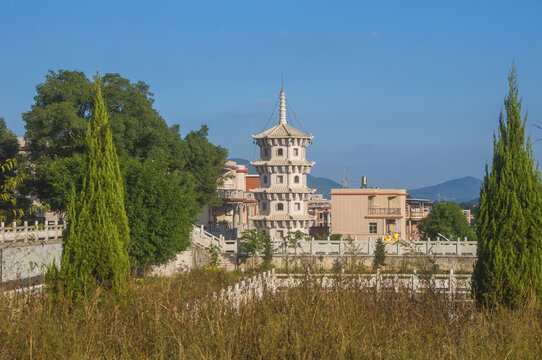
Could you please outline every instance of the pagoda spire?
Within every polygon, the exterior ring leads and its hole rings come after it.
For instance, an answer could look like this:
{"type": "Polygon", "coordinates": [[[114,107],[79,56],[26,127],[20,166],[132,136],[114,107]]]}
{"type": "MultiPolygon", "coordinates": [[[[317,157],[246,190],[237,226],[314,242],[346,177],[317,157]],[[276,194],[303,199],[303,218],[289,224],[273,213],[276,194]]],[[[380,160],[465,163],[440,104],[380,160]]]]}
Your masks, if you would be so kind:
{"type": "Polygon", "coordinates": [[[287,124],[286,117],[286,102],[285,93],[283,88],[281,88],[280,97],[280,111],[279,124],[287,124]]]}

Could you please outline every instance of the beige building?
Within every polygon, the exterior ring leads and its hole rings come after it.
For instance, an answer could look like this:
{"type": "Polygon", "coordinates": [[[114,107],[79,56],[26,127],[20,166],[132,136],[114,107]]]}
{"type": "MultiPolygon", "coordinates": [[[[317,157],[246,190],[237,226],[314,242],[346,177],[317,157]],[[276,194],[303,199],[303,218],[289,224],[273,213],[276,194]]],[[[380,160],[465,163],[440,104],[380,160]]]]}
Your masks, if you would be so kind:
{"type": "Polygon", "coordinates": [[[419,199],[407,198],[406,203],[407,232],[407,239],[413,241],[417,241],[421,240],[421,234],[419,230],[419,226],[422,220],[427,217],[430,213],[432,209],[433,204],[431,200],[425,199],[419,199]]]}
{"type": "Polygon", "coordinates": [[[361,240],[373,239],[397,232],[402,240],[407,237],[406,226],[406,205],[407,191],[402,189],[359,188],[361,189],[332,189],[331,193],[331,233],[354,237],[361,240]]]}
{"type": "Polygon", "coordinates": [[[309,197],[315,190],[307,188],[306,176],[315,162],[306,161],[306,149],[312,139],[312,135],[303,133],[287,124],[286,115],[286,97],[283,89],[281,88],[279,124],[259,134],[252,136],[260,148],[260,160],[251,163],[260,176],[259,188],[251,190],[259,204],[258,215],[250,217],[255,226],[274,238],[281,238],[289,232],[301,231],[308,234],[310,227],[313,223],[314,217],[308,214],[308,205],[309,197]]]}
{"type": "Polygon", "coordinates": [[[258,214],[258,206],[254,196],[250,191],[252,187],[257,187],[258,181],[258,175],[248,175],[248,170],[246,166],[238,164],[232,161],[227,161],[223,168],[222,175],[223,184],[218,189],[222,202],[222,206],[214,207],[205,206],[199,217],[199,224],[204,225],[205,229],[217,236],[221,235],[228,239],[236,239],[241,236],[242,232],[253,227],[249,217],[258,214]]]}

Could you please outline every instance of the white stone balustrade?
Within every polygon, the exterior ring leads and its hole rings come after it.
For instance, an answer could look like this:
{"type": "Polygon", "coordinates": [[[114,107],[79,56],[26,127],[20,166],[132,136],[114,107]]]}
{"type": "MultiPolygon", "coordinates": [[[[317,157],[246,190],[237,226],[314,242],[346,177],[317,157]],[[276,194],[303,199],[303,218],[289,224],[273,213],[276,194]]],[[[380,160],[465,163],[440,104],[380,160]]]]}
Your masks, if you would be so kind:
{"type": "Polygon", "coordinates": [[[309,280],[316,280],[316,284],[325,289],[335,287],[338,281],[342,281],[345,287],[373,288],[378,291],[388,289],[397,292],[404,289],[416,293],[429,289],[442,294],[452,297],[457,294],[469,295],[471,291],[471,276],[464,274],[454,274],[452,269],[448,274],[419,275],[415,272],[408,274],[383,274],[378,271],[374,274],[347,274],[343,272],[339,274],[276,274],[274,269],[242,281],[212,294],[211,298],[216,301],[223,301],[237,311],[243,305],[254,299],[261,299],[265,293],[273,294],[282,289],[300,286],[309,276],[309,280]]]}
{"type": "Polygon", "coordinates": [[[29,224],[26,220],[21,226],[14,223],[7,227],[5,223],[0,223],[0,247],[16,242],[58,242],[62,241],[62,233],[66,226],[65,224],[60,224],[56,221],[52,224],[39,224],[37,221],[29,224]]]}

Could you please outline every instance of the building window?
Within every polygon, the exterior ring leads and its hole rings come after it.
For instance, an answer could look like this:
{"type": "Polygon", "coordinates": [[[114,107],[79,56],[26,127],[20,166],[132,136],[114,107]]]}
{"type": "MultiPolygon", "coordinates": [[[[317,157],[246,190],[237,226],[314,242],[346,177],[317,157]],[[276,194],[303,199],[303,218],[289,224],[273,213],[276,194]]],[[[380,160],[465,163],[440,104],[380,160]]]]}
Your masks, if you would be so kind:
{"type": "Polygon", "coordinates": [[[283,182],[283,177],[282,175],[278,175],[277,178],[277,183],[282,184],[283,182]]]}
{"type": "Polygon", "coordinates": [[[284,209],[284,205],[282,203],[278,203],[277,206],[277,211],[283,211],[284,209]]]}
{"type": "Polygon", "coordinates": [[[299,154],[298,148],[294,148],[293,152],[294,150],[294,156],[298,156],[299,154]]]}
{"type": "Polygon", "coordinates": [[[300,203],[298,202],[296,202],[294,206],[294,207],[296,211],[300,211],[300,203]]]}
{"type": "Polygon", "coordinates": [[[277,156],[283,156],[283,149],[281,148],[280,147],[277,151],[277,156]]]}
{"type": "Polygon", "coordinates": [[[369,233],[372,234],[377,234],[377,223],[369,223],[369,233]]]}
{"type": "Polygon", "coordinates": [[[294,183],[299,183],[299,176],[296,175],[294,178],[294,183]]]}

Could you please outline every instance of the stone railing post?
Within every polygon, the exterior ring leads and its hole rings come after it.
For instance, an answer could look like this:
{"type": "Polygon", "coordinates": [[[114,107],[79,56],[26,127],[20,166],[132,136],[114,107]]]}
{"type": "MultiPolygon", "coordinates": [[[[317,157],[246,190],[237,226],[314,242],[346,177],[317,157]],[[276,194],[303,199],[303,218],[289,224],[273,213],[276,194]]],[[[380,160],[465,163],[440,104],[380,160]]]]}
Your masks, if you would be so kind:
{"type": "Polygon", "coordinates": [[[455,291],[455,287],[453,269],[450,269],[449,272],[448,286],[449,288],[449,297],[452,298],[455,291]]]}
{"type": "Polygon", "coordinates": [[[26,221],[23,222],[24,230],[24,240],[22,241],[27,242],[29,239],[29,237],[28,222],[26,221]]]}
{"type": "Polygon", "coordinates": [[[375,275],[375,280],[376,290],[379,291],[381,286],[381,280],[380,269],[377,269],[376,276],[375,275]]]}
{"type": "Polygon", "coordinates": [[[462,244],[460,242],[460,238],[458,237],[456,241],[456,255],[458,256],[462,256],[462,244]]]}
{"type": "Polygon", "coordinates": [[[342,239],[340,239],[339,242],[339,256],[343,256],[344,254],[344,244],[342,239]]]}
{"type": "Polygon", "coordinates": [[[414,268],[411,278],[411,284],[413,292],[418,292],[419,285],[419,281],[416,270],[414,268]]]}
{"type": "Polygon", "coordinates": [[[314,255],[315,254],[314,243],[314,238],[311,238],[310,243],[310,255],[314,255]]]}
{"type": "Polygon", "coordinates": [[[58,222],[56,219],[54,222],[54,228],[55,230],[54,235],[54,239],[55,241],[58,240],[58,222]]]}

